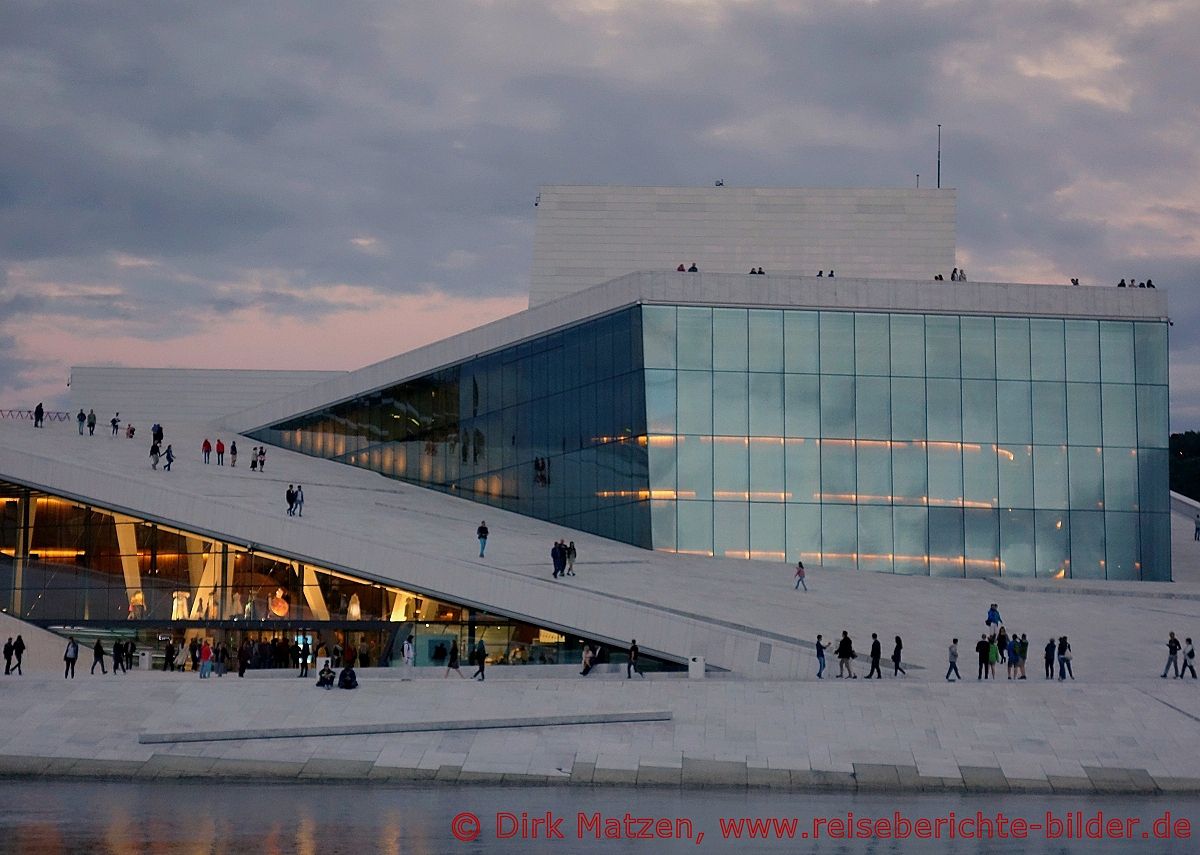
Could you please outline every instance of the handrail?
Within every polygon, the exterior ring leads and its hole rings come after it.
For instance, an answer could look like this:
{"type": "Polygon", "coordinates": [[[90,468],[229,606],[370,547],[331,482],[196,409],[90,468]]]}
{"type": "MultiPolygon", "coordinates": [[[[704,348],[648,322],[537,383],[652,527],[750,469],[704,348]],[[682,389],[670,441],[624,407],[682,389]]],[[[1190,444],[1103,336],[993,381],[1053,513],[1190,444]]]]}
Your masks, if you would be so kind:
{"type": "MultiPolygon", "coordinates": [[[[0,409],[0,418],[8,419],[29,420],[34,420],[34,410],[30,409],[0,409]]],[[[43,421],[56,421],[63,422],[68,421],[71,417],[70,412],[60,411],[44,411],[43,416],[43,421]]]]}

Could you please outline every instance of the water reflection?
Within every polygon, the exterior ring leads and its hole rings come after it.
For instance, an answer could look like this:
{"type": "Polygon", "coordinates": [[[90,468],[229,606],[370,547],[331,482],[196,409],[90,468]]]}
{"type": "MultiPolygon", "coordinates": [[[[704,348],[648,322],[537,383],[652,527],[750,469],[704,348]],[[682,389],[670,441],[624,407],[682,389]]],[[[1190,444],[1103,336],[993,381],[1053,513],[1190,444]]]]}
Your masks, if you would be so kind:
{"type": "Polygon", "coordinates": [[[1064,853],[1085,852],[1196,852],[1192,839],[1153,839],[1154,823],[1170,810],[1173,825],[1200,817],[1197,797],[1169,798],[1012,795],[960,796],[855,795],[745,791],[556,787],[424,787],[348,784],[262,784],[210,781],[141,783],[11,780],[0,782],[0,851],[48,855],[86,852],[119,855],[194,855],[237,852],[276,854],[383,853],[387,855],[500,852],[718,852],[723,851],[847,853],[950,852],[1064,853]],[[897,811],[909,819],[985,815],[1043,823],[1048,810],[1060,817],[1079,810],[1086,820],[1102,810],[1105,818],[1138,819],[1133,840],[1046,839],[1039,830],[1024,840],[777,840],[729,840],[722,838],[719,817],[800,817],[799,831],[812,828],[812,818],[891,818],[897,811]],[[636,816],[688,820],[704,840],[596,840],[594,834],[579,840],[576,818],[580,811],[621,819],[627,811],[636,816]],[[497,813],[545,817],[548,811],[565,820],[559,827],[565,839],[496,840],[497,813]],[[467,810],[480,818],[480,835],[473,843],[456,840],[451,833],[451,819],[467,810]]]}

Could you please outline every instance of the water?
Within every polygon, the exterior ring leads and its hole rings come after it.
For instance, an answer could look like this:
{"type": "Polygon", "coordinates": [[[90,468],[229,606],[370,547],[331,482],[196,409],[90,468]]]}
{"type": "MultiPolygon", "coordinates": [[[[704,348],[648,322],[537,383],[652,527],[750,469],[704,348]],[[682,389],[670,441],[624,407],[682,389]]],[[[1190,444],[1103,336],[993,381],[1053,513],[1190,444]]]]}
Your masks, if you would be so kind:
{"type": "MultiPolygon", "coordinates": [[[[137,783],[12,780],[0,782],[0,851],[26,853],[144,853],[156,855],[251,852],[260,854],[412,853],[580,852],[814,852],[818,853],[971,852],[1051,853],[1096,852],[1196,852],[1200,846],[1193,839],[1155,840],[1153,823],[1170,810],[1173,832],[1200,819],[1200,801],[1196,797],[988,796],[911,796],[787,793],[735,791],[566,787],[398,786],[347,784],[261,784],[209,781],[137,783]],[[956,820],[974,821],[977,810],[992,818],[1003,812],[1010,827],[1017,818],[1044,824],[1048,809],[1064,823],[1060,838],[1048,841],[1042,831],[1031,831],[1028,840],[813,840],[813,817],[892,817],[896,811],[911,821],[955,814],[956,820]],[[598,840],[586,823],[595,812],[620,820],[625,814],[669,820],[670,831],[691,832],[691,840],[648,839],[598,840]],[[721,817],[799,818],[795,839],[745,839],[736,842],[722,837],[721,817]],[[1068,812],[1082,811],[1085,822],[1101,811],[1105,818],[1137,818],[1132,840],[1065,839],[1068,812]],[[545,839],[543,825],[536,840],[520,839],[520,815],[545,819],[547,810],[561,821],[556,827],[566,839],[545,839]],[[481,834],[475,842],[461,842],[452,835],[455,816],[477,815],[481,834]],[[497,815],[501,832],[516,832],[511,839],[497,839],[497,815]],[[583,839],[578,836],[580,811],[586,819],[583,839]]],[[[470,817],[458,819],[460,835],[471,836],[470,817]]],[[[627,831],[643,832],[636,821],[627,831]]]]}

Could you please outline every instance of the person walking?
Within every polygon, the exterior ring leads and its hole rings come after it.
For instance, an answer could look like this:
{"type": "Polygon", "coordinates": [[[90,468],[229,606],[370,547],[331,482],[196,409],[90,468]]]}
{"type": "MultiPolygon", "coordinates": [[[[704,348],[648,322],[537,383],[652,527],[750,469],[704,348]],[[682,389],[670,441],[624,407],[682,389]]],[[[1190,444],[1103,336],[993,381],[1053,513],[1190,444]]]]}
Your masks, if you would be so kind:
{"type": "Polygon", "coordinates": [[[560,541],[554,543],[551,551],[551,555],[553,568],[552,578],[558,579],[565,563],[562,553],[562,545],[560,541]]]}
{"type": "Polygon", "coordinates": [[[872,633],[872,643],[870,651],[870,669],[868,674],[865,679],[870,679],[874,676],[882,677],[880,669],[881,653],[881,646],[876,633],[872,633]]]}
{"type": "Polygon", "coordinates": [[[3,652],[5,663],[5,675],[10,675],[12,670],[12,660],[14,652],[13,647],[13,641],[12,637],[9,637],[3,648],[3,652]]]}
{"type": "Polygon", "coordinates": [[[479,544],[479,557],[481,558],[485,557],[485,553],[489,531],[485,521],[481,521],[481,522],[477,529],[477,537],[479,544]]]}
{"type": "Polygon", "coordinates": [[[1046,645],[1044,649],[1044,661],[1045,679],[1053,679],[1054,669],[1054,662],[1057,645],[1055,639],[1051,638],[1046,645]]]}
{"type": "MultiPolygon", "coordinates": [[[[1188,637],[1185,639],[1186,643],[1183,653],[1183,665],[1180,677],[1181,679],[1186,676],[1189,669],[1194,680],[1197,679],[1197,673],[1194,666],[1195,652],[1192,639],[1188,637]]],[[[18,661],[18,671],[19,669],[19,659],[18,661]]]]}
{"type": "Polygon", "coordinates": [[[123,641],[119,640],[113,643],[112,654],[112,664],[114,677],[120,671],[125,673],[125,645],[123,641]]]}
{"type": "Polygon", "coordinates": [[[65,668],[64,675],[64,680],[68,677],[73,679],[75,675],[75,667],[79,654],[79,646],[73,636],[69,636],[64,655],[65,668]]]}
{"type": "Polygon", "coordinates": [[[108,674],[104,662],[104,658],[106,654],[103,648],[101,640],[98,637],[93,648],[94,659],[90,673],[94,675],[94,668],[98,665],[102,668],[102,674],[108,674]]]}
{"type": "Polygon", "coordinates": [[[218,438],[215,448],[217,457],[217,465],[222,465],[223,467],[224,462],[225,446],[222,439],[218,438]]]}
{"type": "Polygon", "coordinates": [[[165,462],[163,471],[171,471],[171,467],[175,457],[172,446],[168,444],[164,455],[165,459],[165,462]]]}
{"type": "Polygon", "coordinates": [[[23,656],[26,646],[21,635],[19,633],[13,645],[13,650],[15,659],[14,672],[19,675],[22,674],[22,662],[23,656]]]}
{"type": "Polygon", "coordinates": [[[212,451],[212,445],[208,438],[204,438],[202,445],[203,464],[210,464],[210,455],[212,451]]]}
{"type": "Polygon", "coordinates": [[[953,638],[948,650],[948,667],[945,678],[946,680],[951,682],[956,681],[949,676],[953,673],[958,680],[962,679],[957,665],[958,657],[958,638],[953,638]]]}
{"type": "Polygon", "coordinates": [[[295,509],[295,493],[293,485],[289,484],[285,492],[287,508],[286,514],[293,517],[295,509]]]}
{"type": "Polygon", "coordinates": [[[477,667],[475,672],[472,676],[472,679],[477,679],[483,682],[485,678],[486,648],[482,637],[478,640],[474,650],[474,659],[477,667]]]}
{"type": "Polygon", "coordinates": [[[94,435],[94,431],[97,423],[97,418],[94,410],[90,409],[87,416],[87,425],[90,436],[94,435]]]}
{"type": "Polygon", "coordinates": [[[200,679],[206,679],[211,676],[213,652],[209,640],[205,639],[200,650],[200,679]]]}
{"type": "MultiPolygon", "coordinates": [[[[86,416],[82,408],[81,408],[76,417],[78,425],[78,433],[82,436],[84,432],[84,428],[86,420],[86,416]]],[[[1198,522],[1198,532],[1200,532],[1200,522],[1198,522]]],[[[1200,533],[1196,539],[1200,540],[1200,533]]],[[[1198,520],[1200,520],[1200,515],[1198,515],[1198,520]]]]}
{"type": "Polygon", "coordinates": [[[573,569],[577,554],[575,545],[572,540],[565,549],[564,556],[566,564],[566,575],[576,576],[573,569]]]}
{"type": "Polygon", "coordinates": [[[404,641],[402,650],[403,660],[408,667],[413,667],[415,664],[415,656],[414,637],[411,633],[404,641]]]}
{"type": "Polygon", "coordinates": [[[34,409],[34,428],[40,428],[44,427],[43,421],[44,417],[44,407],[42,401],[34,409]]]}
{"type": "Polygon", "coordinates": [[[582,654],[582,669],[580,673],[581,676],[587,676],[592,669],[595,658],[595,653],[590,645],[585,645],[582,654]]]}
{"type": "Polygon", "coordinates": [[[266,455],[265,446],[259,447],[257,456],[258,460],[258,471],[261,472],[265,471],[265,465],[266,455]]]}
{"type": "Polygon", "coordinates": [[[118,435],[119,426],[121,422],[118,411],[110,421],[113,438],[118,435]]]}
{"type": "Polygon", "coordinates": [[[298,484],[295,491],[295,515],[302,517],[303,513],[304,497],[302,486],[298,484]]]}
{"type": "Polygon", "coordinates": [[[453,640],[448,655],[447,668],[443,678],[447,678],[452,669],[461,678],[465,679],[465,675],[461,673],[459,665],[460,654],[457,639],[453,640]]]}
{"type": "Polygon", "coordinates": [[[818,671],[816,675],[818,679],[823,679],[823,673],[826,667],[826,661],[825,652],[828,646],[823,643],[822,635],[818,634],[816,638],[815,648],[818,665],[818,671]]]}
{"type": "Polygon", "coordinates": [[[173,672],[175,667],[174,659],[177,652],[172,639],[168,639],[164,648],[163,672],[173,672]]]}
{"type": "Polygon", "coordinates": [[[804,591],[807,592],[806,580],[806,572],[802,560],[798,560],[795,573],[796,582],[794,588],[797,590],[803,587],[804,591]]]}
{"type": "Polygon", "coordinates": [[[250,647],[250,643],[248,639],[243,639],[242,643],[239,645],[237,653],[238,665],[238,677],[242,679],[249,665],[251,654],[250,647]]]}
{"type": "Polygon", "coordinates": [[[639,667],[639,661],[640,651],[635,639],[632,639],[627,662],[627,679],[630,679],[632,673],[637,673],[640,677],[644,678],[644,674],[639,667]]]}
{"type": "Polygon", "coordinates": [[[159,446],[157,442],[153,442],[151,446],[149,454],[149,458],[152,464],[152,469],[157,470],[158,468],[159,460],[161,455],[159,446]]]}
{"type": "Polygon", "coordinates": [[[980,641],[976,643],[976,648],[978,663],[977,680],[988,679],[989,674],[988,667],[988,658],[989,644],[986,633],[981,635],[980,641]]]}
{"type": "Polygon", "coordinates": [[[1027,635],[1023,633],[1017,646],[1019,675],[1018,679],[1022,680],[1027,679],[1026,672],[1026,663],[1028,654],[1029,646],[1027,635]]]}
{"type": "Polygon", "coordinates": [[[1174,669],[1174,677],[1179,679],[1180,675],[1178,660],[1178,655],[1182,647],[1174,632],[1170,632],[1167,644],[1169,654],[1167,662],[1161,675],[1162,678],[1166,679],[1168,670],[1174,669]]]}
{"type": "Polygon", "coordinates": [[[1195,517],[1194,540],[1200,541],[1200,512],[1195,517]]]}
{"type": "Polygon", "coordinates": [[[895,645],[893,653],[891,657],[894,665],[894,672],[893,676],[896,677],[903,673],[906,677],[906,671],[902,665],[902,654],[903,644],[900,636],[895,636],[895,645]]]}
{"type": "Polygon", "coordinates": [[[231,468],[235,468],[238,454],[236,440],[233,440],[230,445],[230,454],[231,468]]]}
{"type": "Polygon", "coordinates": [[[836,652],[839,663],[839,671],[838,678],[848,677],[856,680],[858,675],[854,674],[852,662],[857,656],[854,650],[852,641],[848,635],[848,631],[843,630],[842,637],[838,644],[836,652]]]}
{"type": "Polygon", "coordinates": [[[1073,681],[1074,678],[1072,667],[1073,654],[1067,636],[1063,635],[1059,640],[1057,648],[1059,667],[1059,680],[1063,682],[1068,674],[1073,681]]]}
{"type": "Polygon", "coordinates": [[[988,639],[988,666],[991,679],[996,679],[996,665],[999,660],[999,650],[996,635],[992,634],[988,639]]]}

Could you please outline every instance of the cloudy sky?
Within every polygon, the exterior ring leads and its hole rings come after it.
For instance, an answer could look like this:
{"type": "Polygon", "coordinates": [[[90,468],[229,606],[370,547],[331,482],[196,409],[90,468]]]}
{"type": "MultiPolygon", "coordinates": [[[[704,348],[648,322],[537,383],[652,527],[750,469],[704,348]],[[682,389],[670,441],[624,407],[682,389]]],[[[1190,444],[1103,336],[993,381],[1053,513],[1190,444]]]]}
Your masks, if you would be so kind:
{"type": "Polygon", "coordinates": [[[975,279],[1111,284],[1131,275],[1168,287],[1172,316],[1172,429],[1200,428],[1200,168],[1200,3],[1190,0],[936,0],[926,2],[675,0],[458,0],[330,3],[4,0],[0,5],[0,408],[63,400],[70,364],[271,368],[354,368],[525,307],[532,248],[533,198],[542,183],[708,185],[716,176],[743,186],[911,186],[918,171],[926,187],[935,173],[936,124],[943,123],[943,186],[958,187],[958,258],[975,279]]]}

